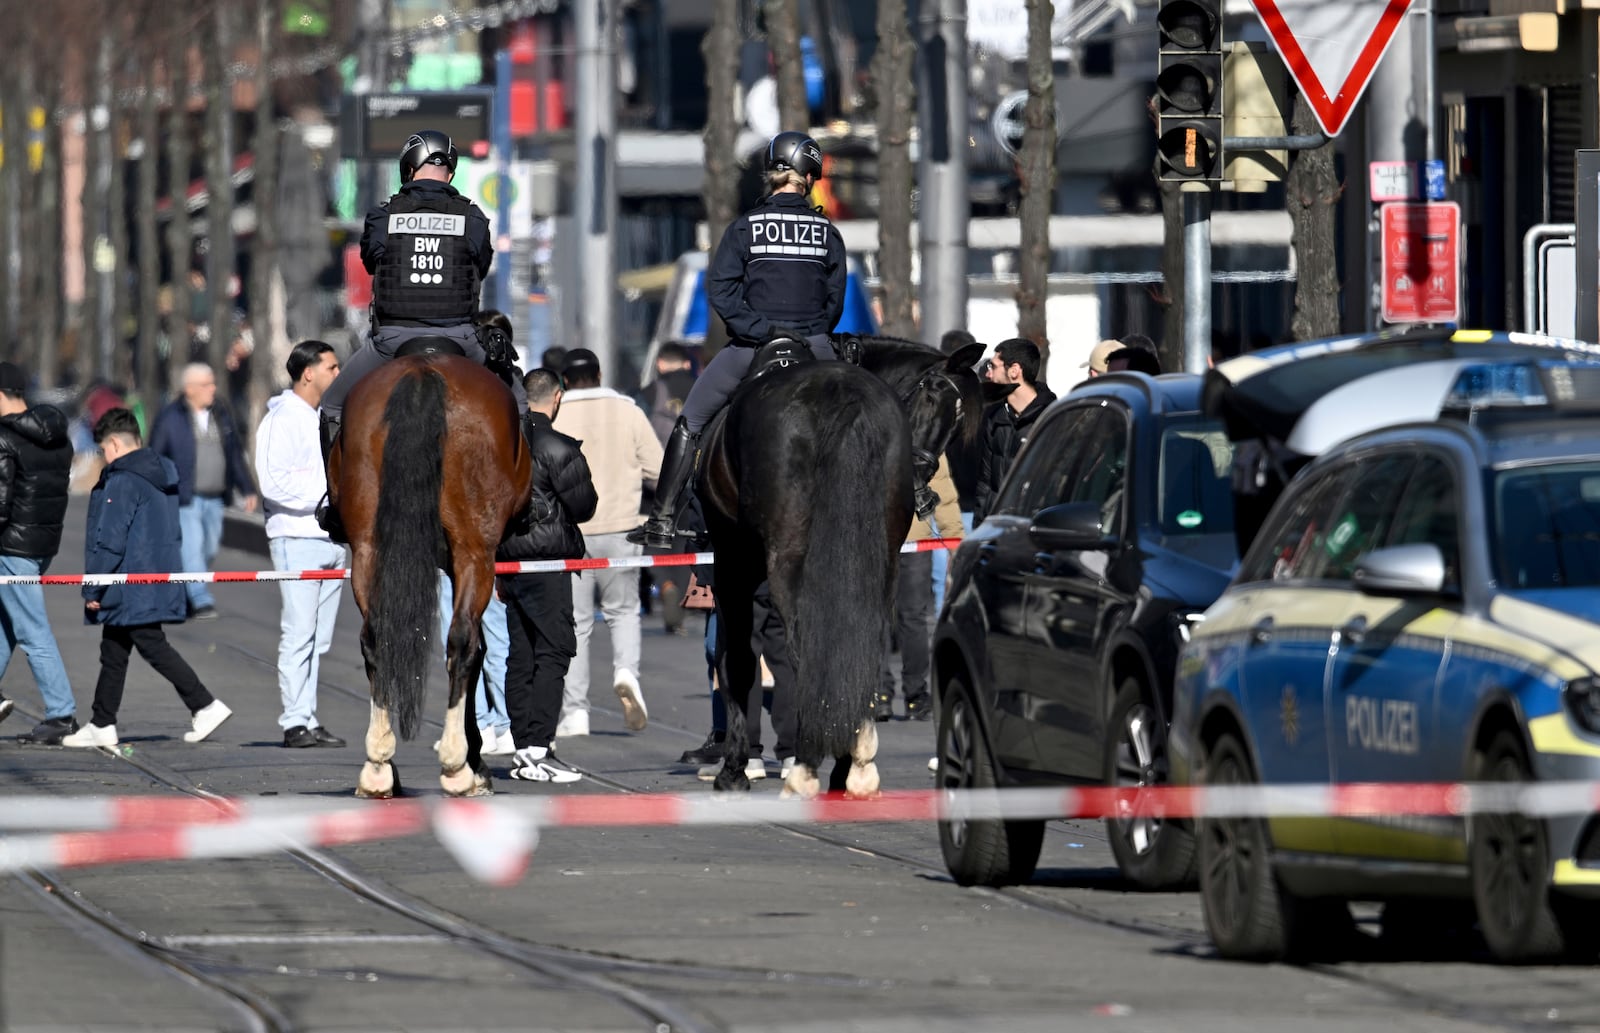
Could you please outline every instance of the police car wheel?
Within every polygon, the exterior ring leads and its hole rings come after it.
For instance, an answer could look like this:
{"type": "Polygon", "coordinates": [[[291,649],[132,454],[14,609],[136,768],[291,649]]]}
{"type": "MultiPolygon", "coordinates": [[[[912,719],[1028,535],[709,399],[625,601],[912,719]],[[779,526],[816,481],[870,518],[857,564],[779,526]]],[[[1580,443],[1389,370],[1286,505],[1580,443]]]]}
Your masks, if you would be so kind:
{"type": "MultiPolygon", "coordinates": [[[[1294,927],[1300,914],[1296,901],[1283,890],[1273,870],[1270,841],[1264,821],[1258,818],[1199,819],[1196,830],[1202,910],[1208,933],[1225,959],[1273,961],[1287,957],[1299,931],[1294,927]]],[[[1222,734],[1207,752],[1207,785],[1252,785],[1257,782],[1243,745],[1231,734],[1222,734]]]]}
{"type": "MultiPolygon", "coordinates": [[[[1122,788],[1167,785],[1170,780],[1167,749],[1167,728],[1147,699],[1140,680],[1129,676],[1120,684],[1107,725],[1107,738],[1102,754],[1106,768],[1105,784],[1122,788]]],[[[1194,833],[1186,824],[1133,814],[1131,807],[1127,818],[1108,818],[1105,823],[1111,849],[1124,876],[1142,888],[1152,890],[1182,887],[1193,883],[1195,870],[1194,833]]]]}
{"type": "MultiPolygon", "coordinates": [[[[939,840],[948,872],[959,885],[1001,886],[1024,882],[1032,877],[1042,849],[1044,821],[973,821],[954,819],[939,822],[939,840]]],[[[940,789],[955,790],[995,788],[999,780],[970,692],[958,675],[947,681],[941,692],[942,702],[936,736],[938,766],[935,782],[940,789]]]]}
{"type": "MultiPolygon", "coordinates": [[[[1565,944],[1561,926],[1552,906],[1549,878],[1551,864],[1545,822],[1524,814],[1481,814],[1469,820],[1469,854],[1472,889],[1480,929],[1492,955],[1505,962],[1527,962],[1556,959],[1564,953],[1565,944]]],[[[1531,769],[1518,735],[1510,731],[1501,731],[1482,754],[1477,774],[1481,781],[1532,782],[1531,769]]]]}

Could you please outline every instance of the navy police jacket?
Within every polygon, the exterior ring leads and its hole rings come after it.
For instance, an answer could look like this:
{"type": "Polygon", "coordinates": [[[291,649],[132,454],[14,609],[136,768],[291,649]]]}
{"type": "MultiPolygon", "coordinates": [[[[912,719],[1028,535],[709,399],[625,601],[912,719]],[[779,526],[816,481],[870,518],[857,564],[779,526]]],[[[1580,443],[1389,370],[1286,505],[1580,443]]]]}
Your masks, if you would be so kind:
{"type": "MultiPolygon", "coordinates": [[[[89,500],[84,573],[161,573],[181,570],[178,477],[174,463],[148,448],[137,448],[104,468],[89,500]]],[[[187,613],[187,593],[182,583],[84,585],[81,592],[86,601],[99,600],[100,610],[85,610],[85,623],[126,627],[184,621],[187,613]]]]}
{"type": "Polygon", "coordinates": [[[479,287],[494,258],[487,215],[447,183],[433,180],[412,180],[388,201],[367,211],[360,248],[363,265],[374,277],[374,311],[380,325],[457,326],[469,321],[478,310],[479,287]]]}
{"type": "Polygon", "coordinates": [[[772,195],[728,225],[706,275],[708,299],[734,338],[750,344],[767,341],[776,326],[794,330],[806,336],[829,333],[843,314],[848,260],[840,233],[826,217],[810,206],[805,195],[789,192],[772,195]]]}

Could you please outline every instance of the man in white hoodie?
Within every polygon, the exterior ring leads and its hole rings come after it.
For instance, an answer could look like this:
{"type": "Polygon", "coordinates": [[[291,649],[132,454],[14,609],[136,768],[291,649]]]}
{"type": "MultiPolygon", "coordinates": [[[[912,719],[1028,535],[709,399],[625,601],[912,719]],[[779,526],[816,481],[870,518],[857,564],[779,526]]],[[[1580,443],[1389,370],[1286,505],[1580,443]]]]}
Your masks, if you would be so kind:
{"type": "MultiPolygon", "coordinates": [[[[292,385],[271,400],[256,435],[256,471],[265,505],[266,527],[272,559],[276,570],[334,570],[345,566],[345,549],[332,542],[315,517],[315,509],[326,493],[326,476],[320,447],[318,407],[327,388],[339,374],[340,366],[333,346],[310,339],[294,346],[285,365],[292,385]]],[[[319,659],[331,646],[342,586],[342,580],[279,581],[282,603],[278,668],[285,748],[342,747],[346,743],[319,724],[315,713],[319,659]]]]}

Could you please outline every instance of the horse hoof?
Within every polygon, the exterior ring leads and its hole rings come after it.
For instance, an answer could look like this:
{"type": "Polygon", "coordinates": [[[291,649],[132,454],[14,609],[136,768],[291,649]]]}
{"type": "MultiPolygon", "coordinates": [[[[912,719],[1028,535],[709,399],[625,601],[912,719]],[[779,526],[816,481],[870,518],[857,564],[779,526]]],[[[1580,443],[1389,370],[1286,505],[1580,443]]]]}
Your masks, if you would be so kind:
{"type": "Polygon", "coordinates": [[[440,778],[441,787],[446,794],[453,797],[465,797],[488,795],[492,791],[488,789],[486,780],[468,767],[464,765],[453,771],[442,771],[440,778]]]}
{"type": "Polygon", "coordinates": [[[880,797],[880,779],[876,764],[870,762],[865,765],[852,765],[846,779],[845,794],[848,799],[872,799],[880,797]]]}
{"type": "Polygon", "coordinates": [[[377,763],[369,761],[363,766],[355,793],[357,798],[370,799],[388,799],[398,794],[400,787],[397,771],[391,763],[377,763]]]}
{"type": "Polygon", "coordinates": [[[724,768],[717,776],[713,784],[715,791],[735,791],[748,792],[751,787],[749,779],[742,770],[734,770],[730,773],[729,768],[724,768]]]}
{"type": "Polygon", "coordinates": [[[808,768],[797,764],[785,780],[779,797],[787,799],[794,798],[804,800],[816,799],[820,792],[820,782],[815,773],[808,768]]]}

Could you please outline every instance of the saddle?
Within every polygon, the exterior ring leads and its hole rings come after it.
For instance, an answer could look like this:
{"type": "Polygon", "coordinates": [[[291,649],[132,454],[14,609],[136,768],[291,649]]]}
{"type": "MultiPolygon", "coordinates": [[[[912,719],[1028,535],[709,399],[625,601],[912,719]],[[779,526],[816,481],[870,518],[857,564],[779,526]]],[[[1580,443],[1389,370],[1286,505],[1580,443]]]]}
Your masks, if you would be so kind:
{"type": "Polygon", "coordinates": [[[816,361],[808,343],[798,338],[779,337],[757,347],[744,381],[754,380],[773,370],[816,361]]]}
{"type": "Polygon", "coordinates": [[[417,355],[428,355],[432,354],[466,356],[466,353],[459,343],[448,337],[435,335],[413,338],[396,347],[395,358],[417,355]]]}

